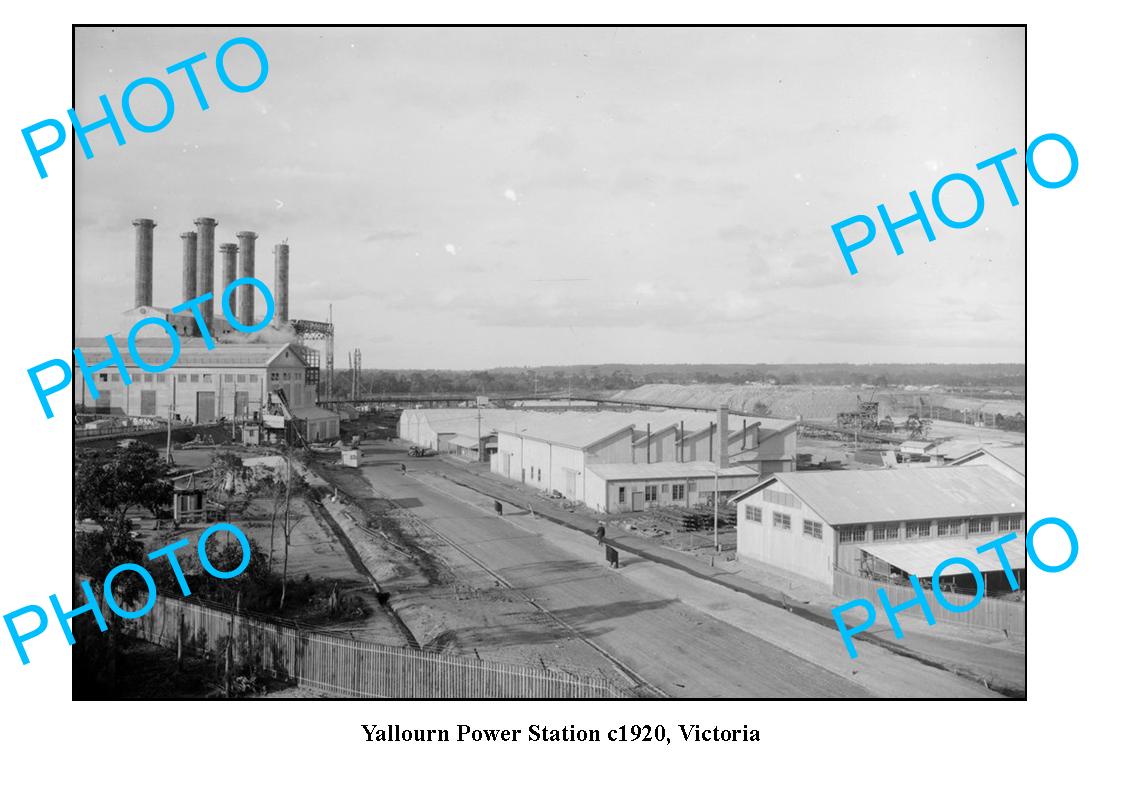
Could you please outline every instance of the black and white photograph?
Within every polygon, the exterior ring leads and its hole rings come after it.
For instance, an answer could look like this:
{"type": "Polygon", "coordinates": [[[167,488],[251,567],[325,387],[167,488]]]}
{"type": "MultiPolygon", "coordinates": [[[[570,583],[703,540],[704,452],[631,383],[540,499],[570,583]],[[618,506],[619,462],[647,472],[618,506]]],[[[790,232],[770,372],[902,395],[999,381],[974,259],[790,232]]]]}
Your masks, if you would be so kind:
{"type": "MultiPolygon", "coordinates": [[[[1060,578],[1035,553],[1026,502],[1027,366],[1027,192],[1061,202],[1078,167],[1064,124],[1027,130],[1027,28],[1010,26],[76,26],[73,31],[73,595],[98,608],[73,617],[73,700],[1027,700],[1027,583],[1060,578]]],[[[34,164],[51,174],[68,155],[44,148],[34,164]]],[[[547,741],[584,732],[555,716],[547,741]]],[[[70,411],[62,394],[45,398],[63,426],[70,411]]],[[[27,647],[63,643],[57,627],[27,647]]]]}

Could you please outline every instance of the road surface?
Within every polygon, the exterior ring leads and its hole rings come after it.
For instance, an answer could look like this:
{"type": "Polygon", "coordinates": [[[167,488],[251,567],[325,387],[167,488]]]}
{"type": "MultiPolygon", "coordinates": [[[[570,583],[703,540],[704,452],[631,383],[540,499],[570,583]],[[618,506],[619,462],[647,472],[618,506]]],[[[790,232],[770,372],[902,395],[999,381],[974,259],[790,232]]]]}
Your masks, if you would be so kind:
{"type": "MultiPolygon", "coordinates": [[[[375,491],[408,507],[411,513],[646,683],[671,697],[864,697],[889,695],[872,685],[888,676],[894,696],[987,696],[988,691],[955,676],[879,650],[867,656],[862,666],[854,666],[841,654],[837,634],[754,599],[630,555],[621,556],[621,570],[610,570],[601,559],[602,552],[588,537],[506,504],[504,517],[496,516],[489,499],[439,478],[440,461],[408,459],[402,451],[381,444],[365,450],[362,474],[375,491]],[[407,473],[385,464],[399,460],[407,462],[407,473]]],[[[480,628],[474,640],[484,649],[501,627],[480,628]]]]}

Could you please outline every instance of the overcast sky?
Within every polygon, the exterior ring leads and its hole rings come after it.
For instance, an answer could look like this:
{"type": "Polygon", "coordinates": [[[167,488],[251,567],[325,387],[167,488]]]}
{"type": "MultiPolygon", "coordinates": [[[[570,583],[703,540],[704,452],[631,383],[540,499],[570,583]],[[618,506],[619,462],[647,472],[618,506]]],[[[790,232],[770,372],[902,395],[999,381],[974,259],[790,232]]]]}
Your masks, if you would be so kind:
{"type": "MultiPolygon", "coordinates": [[[[217,217],[216,248],[240,230],[257,231],[257,272],[272,286],[274,242],[291,243],[291,317],[325,319],[333,305],[337,369],[358,346],[366,367],[462,368],[616,362],[1025,362],[1024,203],[1011,209],[992,170],[979,177],[988,201],[981,221],[965,231],[946,229],[933,217],[937,239],[929,244],[916,223],[901,232],[906,254],[896,257],[882,229],[873,245],[856,253],[859,276],[849,276],[830,230],[831,224],[885,203],[896,218],[911,213],[907,192],[915,188],[927,204],[935,181],[1011,147],[1024,151],[1025,44],[1022,29],[182,29],[78,29],[75,96],[80,119],[97,119],[99,93],[118,106],[124,85],[203,50],[209,55],[197,70],[211,107],[202,112],[182,75],[167,78],[178,104],[170,125],[150,135],[123,128],[129,143],[117,148],[107,128],[90,133],[95,157],[76,164],[77,334],[90,337],[117,330],[133,299],[133,217],[155,218],[155,304],[167,307],[180,300],[180,238],[198,215],[217,217]],[[241,34],[261,42],[271,65],[266,84],[249,94],[223,88],[212,66],[220,44],[241,34]]],[[[248,49],[231,51],[230,70],[242,82],[255,75],[248,49]]],[[[133,96],[140,119],[158,120],[163,107],[143,90],[133,96]]],[[[944,195],[951,215],[970,215],[965,189],[944,195]]],[[[1015,190],[1025,197],[1025,169],[1011,160],[1015,190]]]]}

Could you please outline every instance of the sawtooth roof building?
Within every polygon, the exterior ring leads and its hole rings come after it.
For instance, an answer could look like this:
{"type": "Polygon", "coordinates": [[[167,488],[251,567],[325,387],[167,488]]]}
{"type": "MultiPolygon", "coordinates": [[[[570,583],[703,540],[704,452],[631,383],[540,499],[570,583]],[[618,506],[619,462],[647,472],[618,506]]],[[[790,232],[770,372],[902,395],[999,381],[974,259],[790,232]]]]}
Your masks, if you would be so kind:
{"type": "Polygon", "coordinates": [[[462,408],[404,411],[399,422],[399,438],[425,447],[489,462],[492,472],[609,513],[644,510],[658,506],[712,505],[716,469],[718,499],[725,500],[753,483],[760,474],[794,470],[797,425],[796,421],[687,410],[601,411],[552,412],[462,408]]]}

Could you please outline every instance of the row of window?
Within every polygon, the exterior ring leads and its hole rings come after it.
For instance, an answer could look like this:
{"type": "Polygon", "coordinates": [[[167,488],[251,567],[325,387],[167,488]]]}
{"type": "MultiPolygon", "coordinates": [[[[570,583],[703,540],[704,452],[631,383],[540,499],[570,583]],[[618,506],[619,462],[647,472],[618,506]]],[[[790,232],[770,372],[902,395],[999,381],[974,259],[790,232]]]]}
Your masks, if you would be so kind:
{"type": "MultiPolygon", "coordinates": [[[[176,374],[178,383],[197,383],[201,381],[205,383],[213,383],[213,373],[197,373],[187,374],[176,374]]],[[[168,374],[164,373],[141,373],[132,377],[133,382],[154,383],[166,383],[168,374]]],[[[247,382],[258,383],[258,374],[241,374],[223,374],[223,382],[228,383],[243,383],[247,382]]],[[[120,375],[116,373],[100,373],[98,381],[102,383],[117,382],[121,381],[120,375]]],[[[276,373],[271,374],[276,377],[276,373]]]]}
{"type": "MultiPolygon", "coordinates": [[[[933,523],[929,521],[908,521],[902,527],[900,523],[874,523],[867,529],[867,525],[841,525],[836,528],[840,544],[897,540],[901,538],[908,539],[928,538],[932,536],[933,523]]],[[[1004,515],[996,517],[975,517],[942,519],[935,522],[935,536],[942,537],[962,535],[965,528],[967,535],[988,534],[994,532],[1022,531],[1022,515],[1004,515]]],[[[772,527],[786,531],[791,530],[791,515],[775,510],[772,514],[772,527]]],[[[803,534],[822,540],[822,523],[804,519],[803,524],[803,534]]],[[[745,521],[762,524],[763,514],[761,507],[745,504],[745,521]]]]}
{"type": "MultiPolygon", "coordinates": [[[[658,499],[658,494],[660,490],[665,494],[670,493],[672,500],[685,500],[686,484],[663,484],[661,485],[646,485],[644,488],[644,496],[645,502],[656,502],[658,499]]],[[[626,487],[618,487],[618,502],[622,504],[627,502],[627,492],[626,487]]],[[[531,477],[534,478],[534,469],[532,466],[531,471],[531,477]]],[[[542,472],[539,468],[539,481],[542,472]]]]}
{"type": "Polygon", "coordinates": [[[282,372],[274,371],[270,373],[270,382],[289,381],[299,382],[304,380],[300,373],[291,373],[286,371],[282,372]]]}
{"type": "MultiPolygon", "coordinates": [[[[966,535],[975,535],[1022,530],[1022,515],[1002,515],[997,517],[973,517],[942,519],[935,521],[935,537],[962,536],[966,530],[966,535]]],[[[870,526],[868,539],[866,525],[841,525],[836,528],[840,543],[858,543],[868,541],[883,541],[902,539],[902,529],[900,523],[875,523],[870,526]]],[[[904,539],[928,538],[932,536],[933,523],[929,521],[911,521],[904,523],[903,534],[904,539]]]]}
{"type": "MultiPolygon", "coordinates": [[[[783,512],[772,511],[772,527],[782,531],[792,531],[792,520],[791,515],[783,512]]],[[[821,540],[823,536],[823,523],[807,520],[803,520],[803,534],[810,537],[821,540]]],[[[748,518],[756,518],[752,520],[759,523],[761,512],[758,507],[749,507],[755,510],[748,513],[748,518]]]]}

